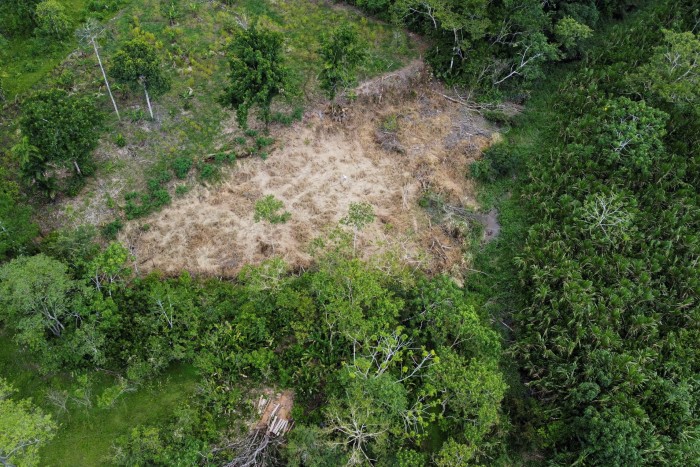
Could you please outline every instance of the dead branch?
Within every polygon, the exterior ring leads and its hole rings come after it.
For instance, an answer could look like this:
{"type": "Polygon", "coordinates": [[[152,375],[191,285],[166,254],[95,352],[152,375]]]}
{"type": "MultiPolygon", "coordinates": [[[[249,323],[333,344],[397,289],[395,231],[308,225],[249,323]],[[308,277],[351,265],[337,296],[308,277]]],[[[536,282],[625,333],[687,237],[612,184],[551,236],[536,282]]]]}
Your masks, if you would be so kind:
{"type": "Polygon", "coordinates": [[[276,461],[277,448],[282,444],[284,438],[276,436],[265,428],[251,431],[249,435],[244,438],[236,440],[223,447],[213,449],[212,453],[219,453],[225,451],[234,451],[235,457],[223,465],[225,467],[263,467],[274,465],[276,461]]]}

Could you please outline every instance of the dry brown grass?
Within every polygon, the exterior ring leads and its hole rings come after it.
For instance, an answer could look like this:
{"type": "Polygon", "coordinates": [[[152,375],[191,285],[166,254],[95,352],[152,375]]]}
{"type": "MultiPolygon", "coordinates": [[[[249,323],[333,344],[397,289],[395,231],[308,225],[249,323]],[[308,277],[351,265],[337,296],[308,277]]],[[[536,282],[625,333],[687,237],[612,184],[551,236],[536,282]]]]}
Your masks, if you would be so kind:
{"type": "Polygon", "coordinates": [[[424,190],[439,192],[452,203],[476,208],[473,183],[465,176],[469,164],[490,141],[491,131],[487,123],[477,115],[468,114],[464,107],[442,97],[441,85],[430,78],[419,61],[397,72],[362,84],[357,90],[357,101],[341,102],[342,118],[338,120],[322,108],[307,112],[303,120],[291,127],[272,130],[278,145],[267,160],[253,159],[243,160],[225,174],[224,183],[199,187],[160,212],[128,225],[120,236],[120,240],[131,247],[141,270],[158,269],[173,275],[184,269],[198,274],[232,276],[245,264],[256,263],[277,254],[294,267],[306,266],[312,261],[306,249],[310,241],[335,225],[347,213],[350,203],[364,201],[374,205],[377,221],[363,230],[360,237],[363,254],[369,255],[389,249],[399,253],[403,260],[433,272],[450,270],[463,259],[462,244],[440,226],[434,226],[416,202],[424,190]],[[282,200],[292,217],[287,223],[276,225],[253,221],[254,202],[269,193],[282,200]],[[397,117],[395,137],[403,152],[383,149],[376,133],[389,115],[397,117]],[[151,226],[145,233],[140,227],[144,224],[151,226]]]}

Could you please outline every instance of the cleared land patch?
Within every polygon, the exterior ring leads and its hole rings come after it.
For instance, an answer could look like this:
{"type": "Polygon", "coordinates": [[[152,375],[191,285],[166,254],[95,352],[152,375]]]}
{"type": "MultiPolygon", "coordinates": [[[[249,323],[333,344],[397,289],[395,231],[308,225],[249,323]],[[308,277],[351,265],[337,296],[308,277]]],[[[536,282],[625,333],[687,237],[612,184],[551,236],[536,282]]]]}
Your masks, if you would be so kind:
{"type": "Polygon", "coordinates": [[[128,225],[119,239],[132,249],[140,270],[158,269],[171,274],[186,270],[196,274],[234,276],[244,264],[257,263],[274,256],[282,256],[292,267],[304,267],[312,261],[308,251],[309,242],[337,224],[353,202],[369,202],[374,208],[378,220],[363,230],[359,237],[363,255],[389,250],[399,253],[403,261],[433,271],[449,270],[463,260],[463,239],[446,225],[435,225],[417,202],[426,193],[436,193],[451,204],[477,209],[472,183],[465,175],[469,165],[491,141],[493,129],[477,114],[471,113],[463,106],[445,99],[441,85],[432,80],[419,60],[397,72],[365,83],[357,89],[357,101],[341,103],[339,109],[309,111],[302,121],[291,127],[272,131],[278,143],[268,160],[244,159],[228,172],[223,183],[199,187],[160,212],[128,225]],[[280,225],[253,221],[255,201],[269,194],[282,201],[292,219],[280,225]]]}

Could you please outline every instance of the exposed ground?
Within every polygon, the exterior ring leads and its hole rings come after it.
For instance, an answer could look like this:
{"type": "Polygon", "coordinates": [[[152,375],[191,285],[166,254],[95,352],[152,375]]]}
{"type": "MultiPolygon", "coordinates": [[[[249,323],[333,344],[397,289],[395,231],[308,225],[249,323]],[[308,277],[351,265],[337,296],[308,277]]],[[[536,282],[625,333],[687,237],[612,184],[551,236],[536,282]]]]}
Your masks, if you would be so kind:
{"type": "Polygon", "coordinates": [[[307,113],[302,120],[291,127],[272,130],[278,144],[267,160],[255,158],[241,160],[227,172],[223,183],[199,187],[156,214],[129,223],[120,236],[120,240],[132,249],[140,270],[157,269],[174,274],[186,269],[192,273],[228,276],[235,275],[244,264],[257,263],[277,254],[293,266],[306,266],[312,261],[306,249],[310,241],[336,225],[347,214],[350,203],[364,201],[374,205],[377,221],[363,230],[359,238],[366,254],[389,249],[400,254],[404,261],[432,271],[452,270],[463,261],[462,241],[449,229],[434,225],[417,200],[427,189],[453,204],[477,210],[472,183],[466,176],[469,164],[492,139],[494,129],[485,120],[462,105],[444,98],[445,89],[428,75],[419,60],[398,71],[364,83],[356,89],[357,100],[343,103],[333,112],[327,106],[307,113]],[[269,193],[282,200],[292,217],[287,223],[276,225],[253,221],[254,202],[269,193]]]}
{"type": "Polygon", "coordinates": [[[284,391],[280,393],[276,393],[271,390],[265,390],[257,402],[257,408],[261,418],[255,423],[254,429],[271,429],[274,421],[285,420],[289,422],[294,402],[294,393],[289,390],[284,391]]]}

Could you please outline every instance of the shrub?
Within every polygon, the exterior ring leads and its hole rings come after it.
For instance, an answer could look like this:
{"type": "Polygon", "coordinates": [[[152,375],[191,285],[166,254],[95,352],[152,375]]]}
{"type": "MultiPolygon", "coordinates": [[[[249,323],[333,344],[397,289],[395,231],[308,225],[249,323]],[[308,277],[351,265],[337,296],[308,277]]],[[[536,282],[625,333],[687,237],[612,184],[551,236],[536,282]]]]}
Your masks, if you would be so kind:
{"type": "Polygon", "coordinates": [[[502,111],[498,110],[485,110],[482,115],[487,120],[491,122],[495,123],[499,125],[504,125],[511,126],[513,122],[513,118],[509,115],[502,111]]]}
{"type": "Polygon", "coordinates": [[[172,168],[175,174],[178,179],[186,179],[187,175],[193,164],[192,158],[184,156],[175,159],[172,164],[172,168]]]}
{"type": "Polygon", "coordinates": [[[171,202],[171,198],[167,190],[163,189],[159,189],[151,193],[152,204],[153,208],[159,208],[168,204],[171,202]]]}
{"type": "Polygon", "coordinates": [[[296,121],[301,121],[303,117],[303,107],[298,106],[294,108],[291,114],[287,114],[280,112],[276,112],[272,113],[271,118],[271,122],[279,123],[285,125],[290,125],[296,121]]]}
{"type": "Polygon", "coordinates": [[[175,190],[175,194],[178,196],[182,196],[186,194],[189,190],[189,188],[188,186],[183,184],[184,185],[178,185],[175,190]]]}
{"type": "Polygon", "coordinates": [[[291,213],[285,211],[281,213],[279,211],[284,209],[284,206],[283,202],[277,199],[272,195],[268,195],[260,199],[255,204],[255,208],[254,219],[256,223],[262,220],[266,220],[273,224],[285,223],[287,221],[291,218],[291,213]]]}
{"type": "MultiPolygon", "coordinates": [[[[77,196],[84,187],[86,183],[84,178],[75,177],[71,177],[66,180],[64,190],[66,195],[70,197],[77,196]]],[[[84,170],[83,170],[84,175],[90,174],[84,170]]]]}
{"type": "Polygon", "coordinates": [[[123,134],[119,133],[118,133],[115,138],[115,143],[118,147],[122,148],[126,146],[127,143],[125,138],[123,134]]]}
{"type": "Polygon", "coordinates": [[[218,167],[213,164],[205,163],[199,164],[199,176],[202,181],[207,181],[215,179],[219,175],[219,171],[218,167]]]}
{"type": "Polygon", "coordinates": [[[381,127],[383,131],[388,132],[395,133],[398,129],[398,119],[396,114],[389,114],[382,122],[381,127]]]}
{"type": "Polygon", "coordinates": [[[112,240],[116,239],[117,234],[123,227],[123,223],[120,218],[106,224],[101,227],[101,235],[107,240],[112,240]]]}
{"type": "Polygon", "coordinates": [[[496,177],[495,172],[489,160],[483,159],[472,162],[470,165],[470,173],[471,177],[482,182],[488,183],[494,181],[496,177]]]}
{"type": "Polygon", "coordinates": [[[237,157],[235,152],[231,151],[232,152],[220,152],[215,154],[214,157],[215,162],[219,164],[227,163],[231,163],[235,162],[237,157]]]}
{"type": "Polygon", "coordinates": [[[36,6],[35,13],[35,18],[37,25],[35,32],[37,36],[43,37],[48,39],[61,40],[66,38],[71,33],[71,26],[70,21],[65,12],[65,8],[57,0],[46,0],[36,6]]]}
{"type": "Polygon", "coordinates": [[[119,10],[121,6],[122,2],[121,0],[90,0],[87,5],[87,9],[92,13],[96,13],[97,18],[102,18],[106,17],[109,13],[113,13],[119,10]]]}
{"type": "Polygon", "coordinates": [[[515,171],[518,164],[518,158],[512,146],[503,143],[499,143],[492,146],[485,151],[484,152],[484,159],[488,161],[496,177],[511,176],[515,171]]]}
{"type": "Polygon", "coordinates": [[[258,149],[261,149],[270,145],[274,143],[274,138],[268,137],[257,137],[256,140],[256,145],[258,149]]]}

